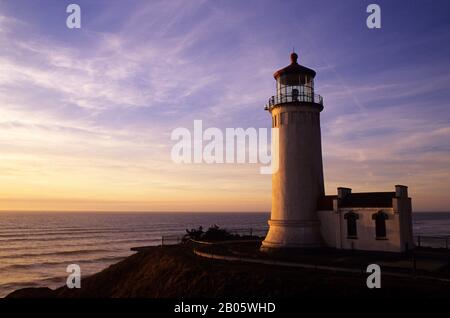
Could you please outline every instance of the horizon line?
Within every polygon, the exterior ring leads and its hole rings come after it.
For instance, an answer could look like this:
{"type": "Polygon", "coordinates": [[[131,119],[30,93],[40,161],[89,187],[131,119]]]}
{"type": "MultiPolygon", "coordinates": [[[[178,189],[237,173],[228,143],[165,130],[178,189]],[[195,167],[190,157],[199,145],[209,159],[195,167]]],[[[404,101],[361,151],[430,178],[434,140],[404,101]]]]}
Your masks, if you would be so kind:
{"type": "MultiPolygon", "coordinates": [[[[128,214],[163,213],[215,213],[219,214],[232,213],[270,213],[270,211],[135,211],[117,210],[113,211],[103,210],[65,210],[67,211],[61,210],[1,210],[0,208],[0,213],[121,213],[128,214]]],[[[412,213],[450,213],[450,210],[433,210],[435,211],[427,210],[422,210],[418,211],[412,211],[412,213]]]]}

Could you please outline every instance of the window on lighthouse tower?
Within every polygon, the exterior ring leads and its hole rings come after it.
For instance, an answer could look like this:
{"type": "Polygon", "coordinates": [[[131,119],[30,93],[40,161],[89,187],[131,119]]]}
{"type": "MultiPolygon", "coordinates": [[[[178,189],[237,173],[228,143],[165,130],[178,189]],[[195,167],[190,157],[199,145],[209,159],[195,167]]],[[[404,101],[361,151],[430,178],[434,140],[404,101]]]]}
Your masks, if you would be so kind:
{"type": "Polygon", "coordinates": [[[277,80],[277,97],[278,101],[282,102],[303,101],[313,101],[314,85],[314,81],[312,77],[304,74],[285,74],[280,76],[277,80]]]}

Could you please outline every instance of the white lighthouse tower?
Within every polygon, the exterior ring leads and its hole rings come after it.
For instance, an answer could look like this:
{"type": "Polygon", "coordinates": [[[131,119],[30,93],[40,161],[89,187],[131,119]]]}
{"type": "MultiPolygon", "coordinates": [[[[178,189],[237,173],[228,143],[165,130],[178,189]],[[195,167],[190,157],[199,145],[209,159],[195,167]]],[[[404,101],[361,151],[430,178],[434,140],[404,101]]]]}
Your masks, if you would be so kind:
{"type": "Polygon", "coordinates": [[[272,118],[272,127],[279,128],[279,139],[271,142],[278,142],[279,150],[279,170],[272,175],[272,205],[269,231],[261,246],[263,250],[275,248],[304,247],[316,247],[322,245],[317,209],[319,197],[324,196],[324,186],[321,141],[320,118],[320,113],[323,109],[323,101],[321,96],[314,94],[314,83],[315,71],[297,63],[298,56],[296,53],[291,53],[291,65],[274,72],[277,86],[276,95],[271,97],[266,108],[270,113],[272,118]]]}

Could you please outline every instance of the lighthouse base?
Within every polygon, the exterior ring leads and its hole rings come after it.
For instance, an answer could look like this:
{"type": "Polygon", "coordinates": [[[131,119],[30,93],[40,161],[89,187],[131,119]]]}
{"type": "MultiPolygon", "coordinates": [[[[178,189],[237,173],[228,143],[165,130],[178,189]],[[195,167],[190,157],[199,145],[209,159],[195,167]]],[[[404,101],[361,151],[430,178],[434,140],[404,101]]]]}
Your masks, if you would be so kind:
{"type": "Polygon", "coordinates": [[[265,240],[262,242],[261,251],[268,251],[272,249],[289,248],[314,248],[323,246],[322,239],[320,232],[320,225],[319,221],[313,221],[269,220],[269,230],[265,240]]]}

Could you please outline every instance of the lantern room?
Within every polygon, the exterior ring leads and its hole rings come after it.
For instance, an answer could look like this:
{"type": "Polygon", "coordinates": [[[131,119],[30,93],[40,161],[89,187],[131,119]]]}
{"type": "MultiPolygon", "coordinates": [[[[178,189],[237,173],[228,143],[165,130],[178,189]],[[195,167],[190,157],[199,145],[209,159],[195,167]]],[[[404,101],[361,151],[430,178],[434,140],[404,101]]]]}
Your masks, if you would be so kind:
{"type": "Polygon", "coordinates": [[[276,89],[276,95],[271,97],[267,106],[266,109],[278,104],[296,102],[305,102],[316,103],[322,105],[323,103],[321,96],[314,94],[314,78],[317,73],[313,70],[299,64],[298,63],[298,56],[294,51],[290,56],[291,64],[286,67],[279,70],[274,73],[274,77],[276,81],[277,88],[276,89]]]}

